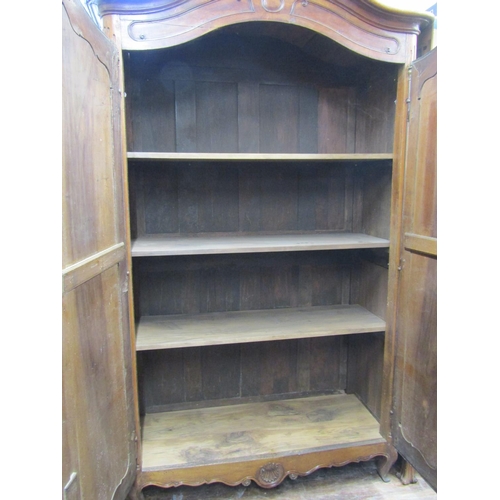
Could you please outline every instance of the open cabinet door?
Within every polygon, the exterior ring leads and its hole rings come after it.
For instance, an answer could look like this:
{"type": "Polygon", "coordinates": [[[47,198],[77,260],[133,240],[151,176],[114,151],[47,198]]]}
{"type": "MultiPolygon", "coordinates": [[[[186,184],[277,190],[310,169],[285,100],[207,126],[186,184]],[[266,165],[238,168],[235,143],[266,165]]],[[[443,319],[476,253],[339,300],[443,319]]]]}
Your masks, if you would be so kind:
{"type": "Polygon", "coordinates": [[[136,452],[129,319],[127,239],[124,212],[123,164],[118,56],[117,50],[92,21],[78,0],[62,2],[63,90],[62,110],[63,128],[63,269],[62,277],[63,293],[63,454],[62,499],[108,500],[125,498],[136,475],[136,452]]]}
{"type": "Polygon", "coordinates": [[[402,237],[396,325],[396,359],[394,381],[394,410],[392,422],[392,432],[394,444],[398,451],[425,479],[433,488],[437,489],[437,435],[436,424],[437,402],[436,316],[437,227],[436,186],[437,48],[412,64],[411,71],[403,202],[402,225],[402,237]]]}

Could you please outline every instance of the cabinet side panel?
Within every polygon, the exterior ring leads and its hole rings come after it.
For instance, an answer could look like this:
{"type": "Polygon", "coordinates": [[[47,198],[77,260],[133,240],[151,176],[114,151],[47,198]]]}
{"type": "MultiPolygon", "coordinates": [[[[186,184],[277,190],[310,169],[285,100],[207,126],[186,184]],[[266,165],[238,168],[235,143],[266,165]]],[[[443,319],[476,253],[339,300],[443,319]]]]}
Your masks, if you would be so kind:
{"type": "Polygon", "coordinates": [[[370,168],[363,169],[362,174],[363,178],[362,181],[363,187],[362,198],[362,232],[381,238],[389,239],[390,233],[391,201],[391,192],[392,172],[391,165],[383,167],[379,166],[370,168]]]}
{"type": "Polygon", "coordinates": [[[356,394],[378,420],[380,418],[381,406],[382,373],[384,350],[384,334],[366,334],[364,335],[353,335],[348,338],[348,359],[347,392],[356,394]]]}
{"type": "Polygon", "coordinates": [[[356,114],[356,138],[355,153],[391,153],[393,149],[394,126],[397,71],[396,67],[385,64],[375,68],[369,78],[358,88],[356,114]]]}
{"type": "MultiPolygon", "coordinates": [[[[348,338],[348,359],[347,392],[356,394],[377,418],[381,419],[382,376],[383,370],[384,348],[384,334],[368,334],[364,335],[353,335],[348,338]]],[[[359,254],[357,262],[351,273],[351,302],[362,306],[379,317],[385,320],[387,304],[388,282],[387,255],[386,251],[364,251],[359,254]]]]}

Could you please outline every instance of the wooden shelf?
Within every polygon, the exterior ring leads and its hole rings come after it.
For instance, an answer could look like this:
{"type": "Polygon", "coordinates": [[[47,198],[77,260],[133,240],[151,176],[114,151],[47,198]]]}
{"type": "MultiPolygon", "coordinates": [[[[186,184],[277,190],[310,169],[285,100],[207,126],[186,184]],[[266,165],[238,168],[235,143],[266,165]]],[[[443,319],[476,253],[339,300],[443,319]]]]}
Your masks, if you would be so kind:
{"type": "Polygon", "coordinates": [[[132,242],[131,253],[133,257],[162,256],[247,253],[325,250],[361,249],[366,248],[389,248],[389,240],[383,239],[360,233],[312,233],[308,234],[277,234],[269,235],[265,234],[241,235],[203,235],[145,236],[138,238],[132,242]]]}
{"type": "Polygon", "coordinates": [[[231,344],[329,336],[362,333],[380,332],[385,330],[385,322],[359,305],[338,305],[334,306],[318,306],[314,307],[224,312],[192,315],[148,316],[140,318],[137,327],[136,347],[137,351],[189,347],[231,344]]]}
{"type": "Polygon", "coordinates": [[[343,161],[360,161],[393,160],[393,153],[368,154],[360,153],[330,154],[294,154],[272,153],[189,153],[167,152],[127,152],[128,159],[156,161],[168,160],[185,161],[343,161]]]}
{"type": "Polygon", "coordinates": [[[142,468],[144,472],[198,467],[206,465],[252,461],[263,459],[273,460],[292,455],[302,455],[367,444],[386,443],[379,432],[379,423],[354,395],[339,394],[333,395],[235,405],[159,413],[146,414],[143,421],[142,468]]]}

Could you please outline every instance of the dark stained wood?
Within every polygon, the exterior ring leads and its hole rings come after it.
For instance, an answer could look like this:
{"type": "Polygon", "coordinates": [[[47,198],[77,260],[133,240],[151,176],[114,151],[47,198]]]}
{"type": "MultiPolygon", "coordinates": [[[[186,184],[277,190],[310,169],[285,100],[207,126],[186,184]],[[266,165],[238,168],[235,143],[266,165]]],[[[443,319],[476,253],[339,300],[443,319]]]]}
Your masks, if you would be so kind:
{"type": "Polygon", "coordinates": [[[260,152],[265,153],[299,153],[299,102],[300,93],[297,87],[281,85],[272,85],[264,84],[260,86],[259,98],[260,110],[260,136],[259,140],[260,152]]]}
{"type": "Polygon", "coordinates": [[[347,344],[344,337],[309,339],[304,352],[299,347],[304,347],[303,341],[294,340],[198,348],[144,351],[139,353],[140,363],[140,387],[143,400],[142,413],[160,412],[177,408],[222,406],[251,400],[278,399],[285,397],[302,397],[309,395],[340,392],[346,388],[347,344]]]}
{"type": "Polygon", "coordinates": [[[355,148],[356,153],[381,153],[393,151],[394,121],[395,111],[396,73],[397,67],[383,63],[376,72],[368,76],[357,89],[356,96],[356,120],[355,124],[356,130],[355,135],[356,139],[355,148]]]}
{"type": "Polygon", "coordinates": [[[194,233],[302,231],[364,231],[374,236],[388,238],[390,214],[390,188],[391,174],[386,162],[367,162],[364,166],[353,167],[351,163],[293,162],[276,165],[268,162],[253,164],[227,164],[223,162],[197,162],[187,164],[174,162],[154,163],[133,162],[131,170],[137,180],[131,201],[136,203],[131,208],[138,232],[143,227],[146,234],[194,233]],[[356,199],[357,224],[353,227],[353,199],[356,199]]]}
{"type": "Polygon", "coordinates": [[[363,233],[382,238],[390,238],[391,197],[391,191],[392,171],[391,167],[387,166],[379,169],[369,168],[365,169],[361,168],[360,173],[363,185],[362,190],[362,201],[361,218],[362,216],[361,230],[363,233]]]}
{"type": "Polygon", "coordinates": [[[351,277],[351,301],[356,304],[360,305],[380,318],[385,319],[386,315],[388,287],[388,256],[386,250],[374,250],[372,251],[364,251],[359,254],[359,259],[352,268],[351,277]]]}
{"type": "Polygon", "coordinates": [[[361,64],[347,68],[319,62],[320,53],[312,57],[299,47],[270,38],[259,39],[255,36],[243,36],[222,32],[192,44],[152,53],[128,53],[125,59],[130,85],[128,141],[129,151],[159,152],[164,151],[215,153],[329,153],[390,152],[392,145],[392,122],[394,115],[394,67],[387,64],[370,64],[367,69],[361,64]],[[368,143],[364,135],[371,135],[368,143]]]}
{"type": "Polygon", "coordinates": [[[354,153],[354,141],[355,133],[353,116],[355,112],[354,107],[354,99],[355,93],[353,88],[328,88],[326,89],[321,89],[319,93],[318,114],[318,152],[323,154],[332,153],[354,153]]]}
{"type": "Polygon", "coordinates": [[[169,151],[175,149],[175,102],[176,90],[174,81],[163,78],[142,80],[139,75],[127,75],[127,101],[128,111],[127,116],[131,117],[127,125],[128,140],[129,146],[135,145],[139,150],[148,151],[169,151]]]}
{"type": "MultiPolygon", "coordinates": [[[[175,150],[181,152],[197,151],[196,122],[196,99],[195,82],[187,80],[179,80],[175,82],[175,127],[176,135],[175,150]]],[[[145,132],[141,130],[143,136],[145,132]]]]}
{"type": "Polygon", "coordinates": [[[238,151],[238,83],[212,82],[196,82],[196,102],[197,152],[231,152],[238,151]]]}
{"type": "Polygon", "coordinates": [[[318,145],[317,141],[319,124],[318,119],[318,93],[317,88],[313,87],[302,86],[299,90],[299,152],[304,154],[307,153],[318,153],[318,145]]]}
{"type": "Polygon", "coordinates": [[[362,334],[349,337],[348,342],[348,351],[349,353],[347,361],[348,370],[347,377],[348,382],[346,392],[356,394],[378,420],[380,418],[381,410],[381,397],[384,349],[384,335],[380,334],[368,335],[362,334]]]}
{"type": "MultiPolygon", "coordinates": [[[[410,246],[402,248],[400,255],[401,273],[397,311],[397,329],[395,387],[395,399],[393,429],[394,440],[403,457],[435,488],[437,487],[437,338],[437,296],[437,254],[415,251],[410,246]]],[[[436,114],[437,88],[437,49],[412,64],[409,121],[409,144],[406,160],[406,179],[402,220],[402,233],[428,238],[436,238],[436,114]]]]}
{"type": "Polygon", "coordinates": [[[260,125],[259,118],[259,84],[256,82],[239,82],[238,85],[238,147],[237,151],[241,153],[248,153],[260,151],[259,136],[259,129],[260,125]]]}
{"type": "Polygon", "coordinates": [[[123,170],[124,152],[121,133],[121,105],[118,51],[94,25],[79,2],[67,0],[62,4],[63,64],[63,286],[62,308],[63,318],[63,465],[63,496],[67,498],[124,498],[135,479],[137,454],[132,375],[132,355],[128,307],[127,242],[123,198],[123,170]]]}
{"type": "Polygon", "coordinates": [[[135,279],[139,282],[138,302],[140,315],[190,314],[255,309],[270,309],[280,307],[299,307],[341,304],[345,276],[343,269],[351,266],[352,257],[349,252],[338,251],[334,252],[297,252],[270,254],[247,254],[239,256],[228,255],[143,258],[134,262],[135,279]]]}

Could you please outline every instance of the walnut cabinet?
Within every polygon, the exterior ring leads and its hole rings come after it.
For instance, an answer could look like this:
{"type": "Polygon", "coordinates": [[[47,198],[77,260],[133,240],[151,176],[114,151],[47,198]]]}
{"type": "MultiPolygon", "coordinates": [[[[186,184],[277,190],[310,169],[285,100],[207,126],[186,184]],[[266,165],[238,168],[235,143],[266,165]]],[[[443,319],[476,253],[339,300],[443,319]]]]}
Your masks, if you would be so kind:
{"type": "Polygon", "coordinates": [[[256,483],[265,489],[324,467],[340,466],[355,461],[376,460],[383,480],[399,454],[436,488],[436,49],[432,50],[432,16],[391,10],[369,0],[152,0],[148,2],[108,0],[99,1],[100,29],[76,0],[64,0],[63,17],[63,498],[96,500],[139,496],[145,486],[197,485],[219,481],[231,485],[256,483]]]}

